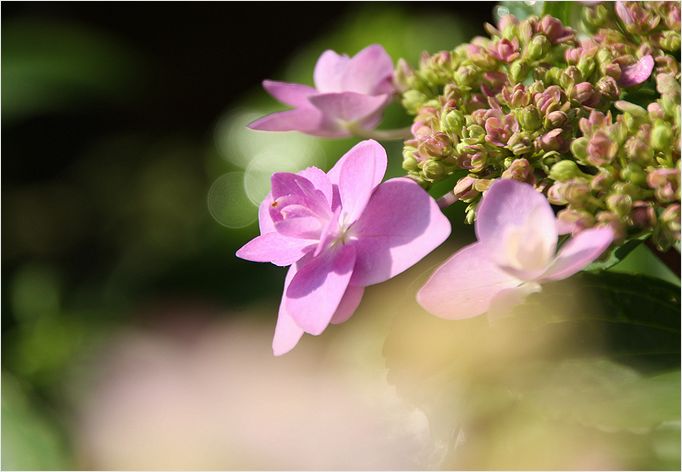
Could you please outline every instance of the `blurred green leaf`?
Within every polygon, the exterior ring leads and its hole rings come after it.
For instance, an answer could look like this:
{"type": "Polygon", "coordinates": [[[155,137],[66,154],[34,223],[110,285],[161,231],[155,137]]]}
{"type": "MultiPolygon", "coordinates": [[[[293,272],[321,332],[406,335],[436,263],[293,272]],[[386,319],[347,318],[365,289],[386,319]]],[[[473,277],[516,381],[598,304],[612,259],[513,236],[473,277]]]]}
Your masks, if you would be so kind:
{"type": "Polygon", "coordinates": [[[643,242],[650,236],[650,233],[646,233],[626,240],[623,244],[614,247],[609,250],[605,257],[590,264],[585,270],[606,270],[616,265],[620,262],[643,242]]]}

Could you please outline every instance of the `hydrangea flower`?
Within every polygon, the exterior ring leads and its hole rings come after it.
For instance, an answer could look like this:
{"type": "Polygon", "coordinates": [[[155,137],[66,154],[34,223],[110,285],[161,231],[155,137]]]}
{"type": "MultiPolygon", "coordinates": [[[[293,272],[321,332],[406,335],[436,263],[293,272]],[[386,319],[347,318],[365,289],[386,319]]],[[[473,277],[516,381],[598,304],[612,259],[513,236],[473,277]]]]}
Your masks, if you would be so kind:
{"type": "Polygon", "coordinates": [[[483,314],[493,306],[517,304],[528,294],[540,290],[540,283],[567,278],[584,268],[598,257],[613,242],[613,231],[608,227],[592,228],[584,230],[570,240],[555,254],[558,234],[555,216],[545,197],[528,184],[511,180],[500,180],[495,182],[485,194],[479,207],[475,227],[478,241],[461,249],[439,267],[417,294],[418,302],[428,311],[440,317],[451,319],[463,319],[483,314]]]}
{"type": "Polygon", "coordinates": [[[274,355],[284,354],[296,345],[304,332],[318,336],[331,323],[337,324],[346,321],[356,309],[364,293],[364,287],[385,281],[408,269],[443,242],[450,234],[450,224],[440,211],[435,201],[416,182],[406,178],[391,179],[381,184],[387,165],[386,151],[376,141],[368,140],[359,143],[346,153],[327,174],[314,166],[297,173],[275,173],[272,177],[272,189],[259,208],[260,235],[237,251],[237,257],[256,262],[269,262],[282,266],[291,265],[286,277],[273,344],[274,355]]]}
{"type": "Polygon", "coordinates": [[[343,137],[352,135],[354,130],[371,130],[377,126],[381,118],[383,110],[390,102],[395,92],[392,60],[381,45],[371,45],[359,52],[352,58],[327,49],[319,58],[314,69],[314,88],[306,85],[265,80],[262,85],[275,99],[295,109],[271,114],[257,120],[249,125],[251,129],[270,131],[299,131],[307,134],[325,137],[343,137]]]}

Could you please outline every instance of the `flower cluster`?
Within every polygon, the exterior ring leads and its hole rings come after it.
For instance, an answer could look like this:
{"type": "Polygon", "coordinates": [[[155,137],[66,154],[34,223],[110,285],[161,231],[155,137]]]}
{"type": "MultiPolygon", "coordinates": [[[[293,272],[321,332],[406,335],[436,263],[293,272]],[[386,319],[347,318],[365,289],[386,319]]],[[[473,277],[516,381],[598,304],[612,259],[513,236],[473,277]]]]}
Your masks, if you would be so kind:
{"type": "Polygon", "coordinates": [[[680,49],[680,5],[676,2],[602,3],[584,8],[583,23],[593,34],[588,39],[578,40],[577,33],[551,16],[533,17],[520,21],[506,15],[497,27],[488,25],[489,38],[477,37],[470,43],[431,55],[424,54],[416,71],[400,60],[395,73],[405,109],[415,115],[411,138],[404,143],[403,166],[410,176],[425,187],[454,175],[453,197],[469,203],[466,220],[473,223],[481,196],[496,179],[512,179],[534,185],[553,204],[562,207],[558,215],[563,231],[575,234],[589,227],[609,226],[618,239],[649,231],[659,248],[666,249],[679,238],[680,195],[679,190],[680,131],[679,122],[679,62],[674,53],[680,49]]]}

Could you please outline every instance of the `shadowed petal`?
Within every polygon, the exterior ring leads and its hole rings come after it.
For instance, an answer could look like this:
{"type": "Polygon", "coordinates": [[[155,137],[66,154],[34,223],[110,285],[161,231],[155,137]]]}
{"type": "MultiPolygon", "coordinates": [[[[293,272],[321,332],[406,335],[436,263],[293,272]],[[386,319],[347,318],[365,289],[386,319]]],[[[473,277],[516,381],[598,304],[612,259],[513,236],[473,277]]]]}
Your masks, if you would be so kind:
{"type": "Polygon", "coordinates": [[[387,165],[387,157],[384,148],[374,140],[367,140],[358,144],[347,153],[340,170],[338,186],[340,199],[342,207],[342,218],[345,224],[350,224],[356,221],[365,208],[374,190],[384,176],[387,165]]]}
{"type": "Polygon", "coordinates": [[[487,250],[481,243],[474,243],[460,250],[438,268],[417,294],[417,300],[422,307],[434,315],[448,319],[461,319],[473,317],[485,313],[490,307],[492,300],[504,290],[519,287],[521,281],[504,272],[488,257],[487,250]]]}
{"type": "Polygon", "coordinates": [[[325,133],[325,130],[320,131],[323,118],[322,113],[314,107],[307,107],[273,113],[256,120],[248,125],[250,129],[266,131],[300,131],[310,134],[325,133]]]}
{"type": "Polygon", "coordinates": [[[360,303],[365,290],[364,287],[349,285],[338,307],[331,320],[331,324],[340,324],[348,320],[356,310],[360,303]]]}
{"type": "Polygon", "coordinates": [[[292,264],[300,259],[317,245],[317,241],[287,237],[276,232],[271,232],[259,236],[253,239],[243,246],[236,252],[236,256],[243,259],[255,262],[270,262],[279,266],[286,266],[292,264]]]}
{"type": "Polygon", "coordinates": [[[393,74],[393,66],[391,58],[382,46],[375,44],[367,47],[355,55],[348,63],[343,76],[342,81],[343,90],[372,95],[381,94],[392,94],[394,91],[392,80],[393,74]]]}
{"type": "Polygon", "coordinates": [[[601,228],[592,228],[584,230],[579,233],[566,243],[560,250],[555,260],[549,268],[541,278],[544,280],[557,280],[564,279],[571,276],[581,270],[596,259],[609,247],[613,240],[614,236],[613,231],[607,227],[601,228]]]}
{"type": "Polygon", "coordinates": [[[302,263],[287,290],[285,294],[285,306],[298,325],[306,332],[317,336],[326,328],[337,309],[345,293],[352,274],[356,258],[355,249],[348,244],[334,251],[330,250],[324,252],[318,257],[312,258],[302,263]]]}
{"type": "Polygon", "coordinates": [[[338,54],[331,50],[326,50],[319,58],[317,62],[313,73],[315,86],[318,91],[323,93],[332,92],[337,92],[342,90],[341,81],[346,67],[350,59],[348,56],[338,54]]]}
{"type": "Polygon", "coordinates": [[[311,166],[297,173],[297,175],[304,177],[312,183],[314,187],[324,195],[329,205],[331,206],[332,200],[332,184],[326,173],[317,167],[311,166]]]}
{"type": "Polygon", "coordinates": [[[399,274],[415,264],[443,242],[451,232],[450,223],[439,209],[435,201],[416,182],[406,178],[390,179],[377,187],[360,218],[350,229],[348,235],[357,249],[357,260],[352,284],[365,286],[382,282],[399,274]]]}
{"type": "Polygon", "coordinates": [[[264,89],[271,95],[282,103],[295,107],[303,106],[307,104],[307,97],[318,92],[312,87],[300,84],[274,81],[264,79],[263,84],[264,89]]]}
{"type": "Polygon", "coordinates": [[[288,271],[285,280],[282,298],[280,304],[277,322],[273,339],[272,347],[274,356],[279,356],[288,352],[296,346],[304,332],[295,322],[285,308],[285,294],[290,283],[297,271],[297,265],[292,265],[288,271]]]}
{"type": "Polygon", "coordinates": [[[491,258],[500,264],[522,269],[520,260],[509,260],[509,256],[514,252],[510,246],[512,233],[522,236],[533,233],[533,242],[520,236],[516,253],[552,255],[555,251],[558,234],[554,214],[546,198],[531,185],[508,179],[496,181],[484,195],[477,211],[475,227],[479,242],[487,247],[491,258]],[[536,247],[525,247],[531,243],[536,247]]]}
{"type": "Polygon", "coordinates": [[[309,97],[310,103],[316,108],[321,111],[325,119],[325,128],[330,129],[334,129],[335,125],[339,130],[343,122],[348,123],[358,122],[367,117],[373,114],[388,104],[390,97],[389,95],[379,95],[373,96],[365,95],[353,92],[340,92],[338,93],[328,93],[320,94],[309,97]]]}
{"type": "Polygon", "coordinates": [[[654,67],[654,58],[650,55],[645,55],[635,63],[623,68],[619,82],[621,86],[628,87],[638,85],[646,81],[650,76],[654,67]]]}

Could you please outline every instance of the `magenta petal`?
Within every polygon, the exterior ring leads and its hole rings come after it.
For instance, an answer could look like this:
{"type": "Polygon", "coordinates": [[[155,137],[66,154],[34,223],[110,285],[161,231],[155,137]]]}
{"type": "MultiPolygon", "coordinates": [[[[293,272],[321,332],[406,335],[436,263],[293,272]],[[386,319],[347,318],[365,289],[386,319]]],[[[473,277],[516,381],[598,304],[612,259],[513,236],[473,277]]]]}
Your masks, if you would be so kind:
{"type": "Polygon", "coordinates": [[[337,92],[342,90],[341,81],[346,67],[350,59],[348,56],[338,54],[331,50],[326,50],[319,58],[316,64],[313,75],[316,89],[320,92],[324,93],[331,92],[337,92]]]}
{"type": "Polygon", "coordinates": [[[504,290],[520,286],[521,281],[502,271],[488,256],[487,249],[480,243],[475,243],[465,247],[456,253],[435,271],[430,278],[417,294],[417,300],[422,307],[434,315],[448,319],[462,319],[481,315],[489,309],[493,299],[504,290]]]}
{"type": "Polygon", "coordinates": [[[338,186],[342,210],[344,224],[350,224],[356,221],[365,208],[375,188],[383,177],[387,166],[387,157],[384,148],[374,140],[367,140],[360,143],[350,150],[344,161],[340,170],[338,186]],[[378,183],[376,179],[377,175],[381,175],[378,183]]]}
{"type": "Polygon", "coordinates": [[[263,84],[264,89],[271,95],[282,103],[295,107],[303,106],[307,104],[307,97],[317,93],[317,90],[309,86],[299,84],[265,80],[263,84]]]}
{"type": "Polygon", "coordinates": [[[302,258],[305,254],[309,252],[316,246],[317,242],[313,240],[300,239],[284,236],[276,232],[272,232],[258,236],[247,243],[236,252],[236,256],[243,259],[255,262],[270,262],[279,266],[286,266],[292,264],[302,258]]]}
{"type": "Polygon", "coordinates": [[[326,173],[317,167],[309,167],[297,173],[297,175],[304,177],[312,183],[315,188],[323,194],[329,205],[331,205],[333,192],[332,188],[332,184],[326,173]]]}
{"type": "Polygon", "coordinates": [[[347,161],[358,159],[358,156],[370,156],[374,161],[372,168],[373,172],[372,177],[373,186],[375,187],[379,185],[384,177],[387,165],[386,153],[380,145],[382,152],[377,154],[376,142],[372,140],[366,140],[360,142],[354,146],[342,156],[327,174],[332,184],[339,185],[340,183],[341,170],[345,167],[347,161]],[[380,159],[383,153],[384,159],[380,159]]]}
{"type": "Polygon", "coordinates": [[[377,187],[360,218],[350,229],[348,235],[354,242],[357,252],[357,260],[352,284],[366,286],[382,282],[399,274],[415,264],[443,242],[450,235],[451,228],[448,219],[442,214],[434,200],[416,182],[406,178],[390,179],[377,187]]]}
{"type": "Polygon", "coordinates": [[[323,119],[322,113],[314,107],[308,106],[305,108],[301,108],[273,113],[254,121],[247,126],[251,129],[266,131],[299,131],[315,135],[318,131],[325,134],[325,131],[320,131],[323,119]]]}
{"type": "Polygon", "coordinates": [[[359,122],[363,119],[375,113],[387,105],[390,99],[390,95],[379,95],[373,96],[361,94],[353,92],[340,92],[338,93],[330,93],[320,94],[309,97],[310,103],[316,108],[321,111],[325,118],[325,127],[332,129],[341,129],[342,123],[348,123],[359,122]]]}
{"type": "Polygon", "coordinates": [[[509,179],[497,180],[484,195],[477,211],[475,229],[479,241],[488,248],[492,258],[501,263],[505,258],[503,237],[510,227],[533,225],[532,231],[536,233],[534,239],[543,243],[549,254],[553,254],[558,236],[555,217],[550,205],[544,196],[531,185],[509,179]]]}
{"type": "Polygon", "coordinates": [[[292,265],[288,271],[285,280],[282,298],[280,304],[277,322],[272,345],[273,352],[275,356],[279,356],[288,352],[296,346],[303,334],[303,330],[298,326],[290,315],[286,310],[285,305],[285,294],[290,283],[297,271],[297,265],[292,265]]]}
{"type": "Polygon", "coordinates": [[[346,290],[352,274],[357,254],[351,245],[345,245],[337,250],[329,250],[302,263],[287,290],[285,296],[285,306],[298,325],[306,332],[317,336],[326,328],[337,309],[346,290]]]}
{"type": "Polygon", "coordinates": [[[341,82],[344,91],[351,91],[369,95],[386,94],[391,94],[395,91],[392,83],[393,71],[393,66],[391,58],[382,46],[374,44],[367,47],[355,55],[348,63],[341,82]]]}
{"type": "Polygon", "coordinates": [[[571,276],[584,268],[599,257],[610,245],[613,241],[614,235],[612,230],[606,226],[602,228],[592,228],[584,230],[579,233],[566,243],[560,250],[556,258],[550,267],[541,277],[542,280],[558,280],[567,278],[571,276]]]}
{"type": "Polygon", "coordinates": [[[317,216],[326,220],[331,216],[331,207],[323,192],[316,189],[313,183],[301,175],[284,172],[277,172],[272,175],[271,179],[272,197],[276,200],[282,197],[294,197],[298,199],[298,203],[306,207],[317,216]]]}
{"type": "Polygon", "coordinates": [[[635,63],[623,68],[619,82],[621,86],[628,87],[638,85],[646,81],[650,76],[654,67],[654,58],[650,55],[645,55],[635,63]]]}
{"type": "Polygon", "coordinates": [[[364,287],[349,285],[338,307],[331,320],[331,324],[340,324],[346,321],[351,317],[358,307],[365,291],[364,287]]]}
{"type": "Polygon", "coordinates": [[[275,230],[274,223],[270,215],[270,210],[273,200],[272,195],[270,192],[264,199],[259,206],[258,213],[259,225],[260,233],[264,234],[276,231],[275,230]]]}
{"type": "Polygon", "coordinates": [[[287,218],[274,224],[277,232],[282,235],[294,238],[300,238],[308,240],[319,240],[323,228],[321,220],[319,218],[311,216],[304,216],[300,217],[287,218]]]}

